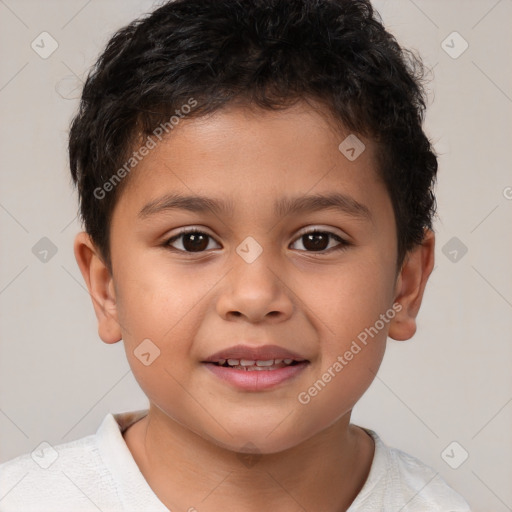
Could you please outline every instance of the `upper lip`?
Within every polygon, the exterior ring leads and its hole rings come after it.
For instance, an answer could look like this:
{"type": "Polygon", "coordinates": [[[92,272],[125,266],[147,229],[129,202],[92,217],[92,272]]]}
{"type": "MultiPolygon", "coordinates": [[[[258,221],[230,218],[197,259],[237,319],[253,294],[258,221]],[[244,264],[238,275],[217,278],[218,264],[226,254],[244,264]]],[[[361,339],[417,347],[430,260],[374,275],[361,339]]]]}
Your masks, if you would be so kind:
{"type": "Polygon", "coordinates": [[[224,349],[213,354],[202,362],[217,362],[220,360],[234,359],[241,360],[239,359],[261,361],[268,361],[278,359],[291,359],[297,361],[306,361],[306,359],[298,354],[289,350],[283,348],[276,345],[265,345],[257,347],[239,344],[226,349],[224,349]]]}

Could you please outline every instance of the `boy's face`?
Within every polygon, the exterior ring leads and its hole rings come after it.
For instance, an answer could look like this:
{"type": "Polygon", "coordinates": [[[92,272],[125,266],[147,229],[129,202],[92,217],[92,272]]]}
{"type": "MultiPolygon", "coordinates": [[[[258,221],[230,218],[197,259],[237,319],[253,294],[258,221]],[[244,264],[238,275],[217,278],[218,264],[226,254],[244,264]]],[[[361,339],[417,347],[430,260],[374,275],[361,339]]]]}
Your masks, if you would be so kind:
{"type": "MultiPolygon", "coordinates": [[[[100,316],[99,334],[106,343],[124,339],[127,357],[136,379],[152,403],[152,412],[162,428],[180,429],[184,427],[221,446],[238,450],[250,441],[261,453],[272,453],[295,446],[339,421],[348,423],[351,409],[371,383],[383,358],[387,334],[403,318],[391,308],[403,291],[402,276],[396,277],[397,240],[392,205],[385,187],[376,174],[373,143],[365,139],[366,149],[352,162],[337,147],[350,133],[339,134],[325,120],[325,115],[302,103],[289,110],[278,112],[227,109],[207,118],[185,119],[136,166],[113,212],[110,241],[113,275],[103,307],[110,314],[100,316]],[[259,371],[224,368],[207,361],[220,352],[241,345],[258,349],[270,345],[294,353],[293,359],[306,361],[286,368],[259,371]],[[203,196],[232,206],[232,211],[160,209],[169,194],[184,196],[203,196]],[[344,209],[323,208],[312,211],[276,212],[276,205],[317,195],[331,196],[335,194],[345,197],[344,209]],[[196,228],[203,236],[184,235],[167,244],[182,229],[196,228]],[[307,238],[315,228],[322,234],[307,238]],[[341,245],[337,236],[349,243],[341,245]]],[[[231,353],[234,359],[244,359],[244,350],[231,353]]]]}

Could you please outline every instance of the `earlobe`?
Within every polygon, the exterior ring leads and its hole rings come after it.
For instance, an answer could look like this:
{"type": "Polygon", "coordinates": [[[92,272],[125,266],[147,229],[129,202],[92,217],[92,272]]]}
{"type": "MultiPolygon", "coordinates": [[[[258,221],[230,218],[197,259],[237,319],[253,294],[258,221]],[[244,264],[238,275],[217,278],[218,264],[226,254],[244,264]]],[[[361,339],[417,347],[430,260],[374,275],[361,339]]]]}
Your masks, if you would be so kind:
{"type": "Polygon", "coordinates": [[[114,343],[120,341],[122,337],[120,326],[117,317],[117,304],[113,279],[99,252],[90,237],[86,232],[81,232],[76,235],[74,243],[74,252],[76,260],[88,289],[93,305],[98,322],[98,333],[101,339],[106,343],[114,343]]]}
{"type": "Polygon", "coordinates": [[[410,339],[416,333],[416,318],[420,308],[427,281],[433,269],[434,265],[435,234],[430,230],[426,228],[424,238],[422,243],[411,250],[407,255],[397,279],[396,288],[395,303],[399,303],[401,308],[390,324],[388,335],[395,340],[402,341],[410,339]]]}

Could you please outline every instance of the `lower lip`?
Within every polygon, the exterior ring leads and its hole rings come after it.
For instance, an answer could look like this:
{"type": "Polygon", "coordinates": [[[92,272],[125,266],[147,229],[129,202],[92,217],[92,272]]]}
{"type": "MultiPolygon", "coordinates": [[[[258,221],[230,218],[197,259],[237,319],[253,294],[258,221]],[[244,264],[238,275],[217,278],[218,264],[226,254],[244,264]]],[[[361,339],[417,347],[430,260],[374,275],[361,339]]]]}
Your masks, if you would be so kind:
{"type": "Polygon", "coordinates": [[[272,388],[295,377],[303,371],[309,362],[302,362],[295,365],[272,370],[253,370],[253,371],[233,369],[216,365],[211,363],[205,363],[206,366],[214,375],[240,389],[248,391],[260,391],[272,388]]]}

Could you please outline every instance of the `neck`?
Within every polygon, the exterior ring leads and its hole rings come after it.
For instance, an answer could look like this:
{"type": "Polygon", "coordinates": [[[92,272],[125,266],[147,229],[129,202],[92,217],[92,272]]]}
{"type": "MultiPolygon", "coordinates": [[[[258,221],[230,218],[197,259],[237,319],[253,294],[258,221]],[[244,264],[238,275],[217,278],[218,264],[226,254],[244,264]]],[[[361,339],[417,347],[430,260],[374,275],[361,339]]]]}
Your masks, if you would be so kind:
{"type": "Polygon", "coordinates": [[[172,510],[199,510],[203,512],[226,510],[254,512],[277,507],[283,512],[305,510],[345,511],[360,491],[368,475],[374,452],[374,443],[370,436],[360,428],[349,423],[350,412],[325,430],[299,445],[284,451],[272,454],[241,454],[218,446],[170,419],[158,409],[151,406],[147,416],[130,427],[124,434],[125,440],[142,474],[162,503],[172,510]]]}

